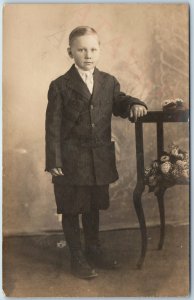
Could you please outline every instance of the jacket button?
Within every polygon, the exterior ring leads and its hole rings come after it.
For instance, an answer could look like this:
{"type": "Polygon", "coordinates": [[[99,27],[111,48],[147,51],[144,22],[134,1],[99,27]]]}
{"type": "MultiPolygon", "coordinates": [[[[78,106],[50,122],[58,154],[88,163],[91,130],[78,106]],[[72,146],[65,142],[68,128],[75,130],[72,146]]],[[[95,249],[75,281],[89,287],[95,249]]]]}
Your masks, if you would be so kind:
{"type": "Polygon", "coordinates": [[[93,129],[95,126],[95,124],[93,123],[91,125],[93,129]]]}
{"type": "Polygon", "coordinates": [[[92,111],[94,107],[91,103],[90,108],[92,111]]]}

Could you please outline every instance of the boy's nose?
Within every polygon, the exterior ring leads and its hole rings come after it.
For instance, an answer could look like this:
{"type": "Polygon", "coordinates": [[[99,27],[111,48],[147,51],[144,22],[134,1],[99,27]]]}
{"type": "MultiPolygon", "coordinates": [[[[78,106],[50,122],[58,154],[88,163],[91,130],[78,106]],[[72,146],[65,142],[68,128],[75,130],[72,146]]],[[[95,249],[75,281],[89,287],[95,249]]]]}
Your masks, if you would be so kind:
{"type": "Polygon", "coordinates": [[[86,51],[85,58],[90,59],[91,57],[91,52],[90,51],[86,51]]]}

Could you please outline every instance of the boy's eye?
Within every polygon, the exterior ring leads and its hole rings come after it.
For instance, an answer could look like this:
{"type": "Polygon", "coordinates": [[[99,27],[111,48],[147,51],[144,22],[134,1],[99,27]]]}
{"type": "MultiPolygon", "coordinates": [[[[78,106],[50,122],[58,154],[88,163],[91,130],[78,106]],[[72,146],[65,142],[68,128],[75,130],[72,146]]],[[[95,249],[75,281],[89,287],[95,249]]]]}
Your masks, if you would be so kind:
{"type": "MultiPolygon", "coordinates": [[[[87,50],[83,48],[79,48],[78,51],[81,52],[87,51],[87,50]]],[[[96,48],[92,48],[91,51],[94,52],[98,50],[96,48]]]]}

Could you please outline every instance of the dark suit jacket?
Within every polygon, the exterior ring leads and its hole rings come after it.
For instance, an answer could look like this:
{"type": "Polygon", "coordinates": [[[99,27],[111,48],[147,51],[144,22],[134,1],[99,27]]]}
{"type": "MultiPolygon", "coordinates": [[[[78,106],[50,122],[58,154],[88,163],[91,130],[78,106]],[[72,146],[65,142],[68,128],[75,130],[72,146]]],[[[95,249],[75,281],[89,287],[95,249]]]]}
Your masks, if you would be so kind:
{"type": "Polygon", "coordinates": [[[48,93],[48,104],[46,114],[46,170],[48,171],[53,168],[59,167],[63,168],[64,176],[53,177],[53,182],[68,185],[103,185],[111,183],[118,179],[118,175],[115,162],[115,151],[114,144],[111,140],[111,119],[112,113],[116,116],[120,116],[124,118],[128,117],[129,108],[134,104],[140,104],[145,106],[145,104],[137,99],[120,92],[120,86],[116,78],[95,68],[94,73],[94,85],[93,94],[91,95],[86,85],[83,81],[74,65],[73,65],[68,72],[51,82],[48,93]]]}

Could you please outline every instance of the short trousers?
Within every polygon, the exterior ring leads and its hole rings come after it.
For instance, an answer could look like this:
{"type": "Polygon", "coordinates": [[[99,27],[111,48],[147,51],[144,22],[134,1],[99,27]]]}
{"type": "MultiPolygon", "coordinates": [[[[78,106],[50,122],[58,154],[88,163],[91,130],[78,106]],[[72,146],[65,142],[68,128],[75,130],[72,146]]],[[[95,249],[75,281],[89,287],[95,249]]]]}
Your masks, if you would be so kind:
{"type": "Polygon", "coordinates": [[[99,186],[95,185],[91,186],[72,186],[68,185],[54,184],[55,199],[57,207],[57,214],[79,214],[83,213],[88,212],[93,208],[100,209],[104,210],[108,208],[110,204],[109,197],[109,185],[103,185],[99,186]]]}

